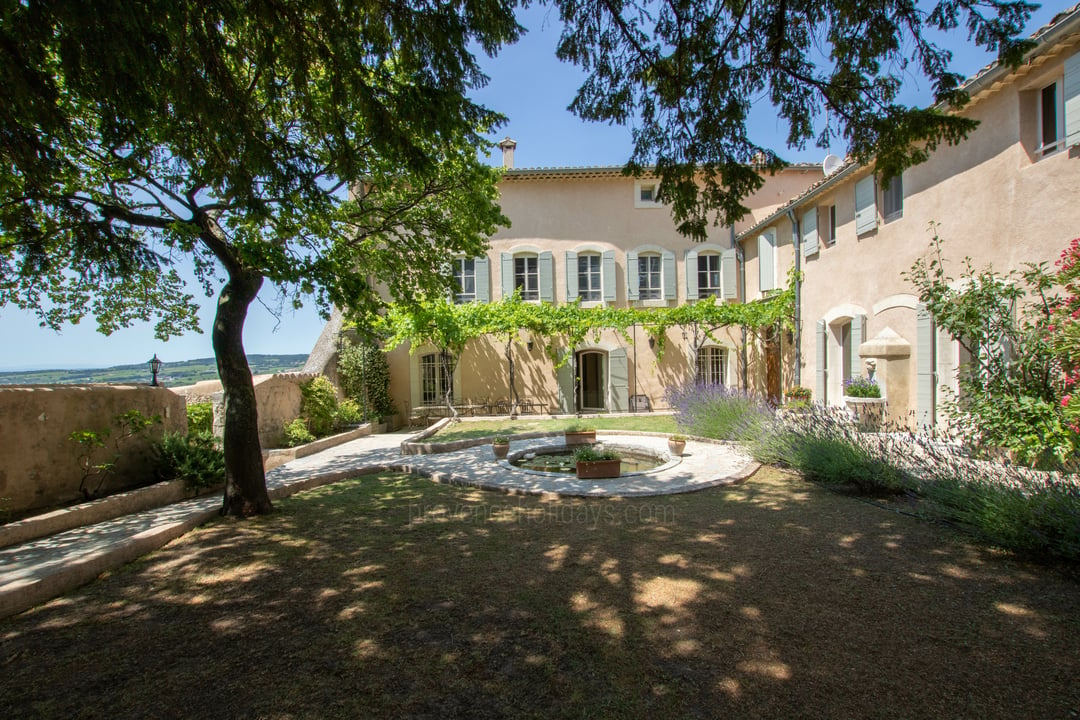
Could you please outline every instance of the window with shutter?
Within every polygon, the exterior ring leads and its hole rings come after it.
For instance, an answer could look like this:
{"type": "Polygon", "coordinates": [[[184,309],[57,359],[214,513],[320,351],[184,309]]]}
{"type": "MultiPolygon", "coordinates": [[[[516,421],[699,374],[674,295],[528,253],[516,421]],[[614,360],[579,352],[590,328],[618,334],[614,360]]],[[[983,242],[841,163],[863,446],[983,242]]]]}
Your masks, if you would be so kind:
{"type": "Polygon", "coordinates": [[[875,184],[874,176],[869,176],[856,183],[855,188],[856,222],[856,233],[860,235],[873,230],[877,227],[877,216],[875,184]]]}

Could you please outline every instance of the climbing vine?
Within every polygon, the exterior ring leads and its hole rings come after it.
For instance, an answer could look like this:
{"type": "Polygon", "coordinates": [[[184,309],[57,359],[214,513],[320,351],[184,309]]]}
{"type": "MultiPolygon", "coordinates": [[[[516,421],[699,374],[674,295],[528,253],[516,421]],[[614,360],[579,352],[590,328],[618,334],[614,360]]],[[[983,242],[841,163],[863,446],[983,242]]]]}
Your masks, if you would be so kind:
{"type": "MultiPolygon", "coordinates": [[[[413,299],[409,304],[391,304],[381,316],[353,320],[356,324],[368,326],[384,339],[383,350],[388,351],[408,342],[413,351],[426,344],[439,348],[446,376],[451,377],[463,350],[471,340],[490,335],[504,343],[512,394],[516,400],[515,375],[512,347],[526,333],[554,341],[546,343],[545,350],[557,368],[572,360],[573,354],[562,350],[580,345],[586,338],[595,337],[608,330],[616,332],[627,342],[631,342],[630,329],[640,325],[655,341],[658,357],[664,352],[667,331],[674,327],[688,328],[693,335],[696,349],[708,339],[717,340],[716,333],[726,327],[744,327],[752,331],[780,327],[793,328],[795,274],[789,273],[787,288],[768,297],[750,303],[722,303],[712,297],[674,307],[650,308],[582,307],[577,303],[555,305],[522,301],[518,293],[494,303],[455,303],[446,297],[413,299]]],[[[448,387],[446,402],[450,413],[456,416],[448,387]]]]}

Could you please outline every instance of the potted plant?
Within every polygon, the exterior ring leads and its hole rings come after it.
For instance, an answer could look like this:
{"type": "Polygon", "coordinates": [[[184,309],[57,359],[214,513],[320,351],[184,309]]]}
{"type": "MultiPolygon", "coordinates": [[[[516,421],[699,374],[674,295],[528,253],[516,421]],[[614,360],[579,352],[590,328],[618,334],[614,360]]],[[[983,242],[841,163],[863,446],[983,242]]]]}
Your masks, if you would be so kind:
{"type": "Polygon", "coordinates": [[[881,389],[875,379],[858,376],[846,381],[844,385],[844,401],[855,420],[860,430],[876,430],[884,423],[886,412],[885,400],[882,396],[881,389]]]}
{"type": "Polygon", "coordinates": [[[677,434],[669,435],[668,442],[669,451],[673,455],[681,457],[684,451],[687,439],[684,435],[677,434]]]}
{"type": "Polygon", "coordinates": [[[788,388],[785,392],[785,396],[788,406],[796,408],[806,407],[811,401],[812,394],[810,389],[802,386],[795,386],[788,388]]]}
{"type": "Polygon", "coordinates": [[[604,449],[598,449],[590,445],[584,445],[576,450],[574,455],[577,477],[581,479],[599,479],[619,477],[621,470],[621,459],[616,451],[604,449]]]}
{"type": "Polygon", "coordinates": [[[591,427],[578,424],[574,424],[567,427],[564,432],[565,442],[566,446],[581,445],[590,445],[596,442],[596,429],[591,427]]]}
{"type": "Polygon", "coordinates": [[[861,377],[854,377],[845,382],[844,393],[845,397],[860,398],[881,398],[881,392],[880,387],[874,379],[861,377]]]}
{"type": "Polygon", "coordinates": [[[492,444],[492,449],[497,460],[498,459],[504,459],[508,453],[510,442],[510,437],[503,435],[494,437],[492,444]]]}

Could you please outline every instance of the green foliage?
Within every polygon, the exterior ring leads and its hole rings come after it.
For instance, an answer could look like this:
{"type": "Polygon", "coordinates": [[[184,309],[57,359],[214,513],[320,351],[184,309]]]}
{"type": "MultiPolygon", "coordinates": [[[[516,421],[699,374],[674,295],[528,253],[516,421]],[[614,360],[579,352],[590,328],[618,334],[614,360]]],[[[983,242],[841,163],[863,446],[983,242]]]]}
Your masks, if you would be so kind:
{"type": "Polygon", "coordinates": [[[287,447],[294,447],[312,442],[317,439],[309,430],[306,422],[301,418],[296,418],[284,426],[285,443],[287,447]]]}
{"type": "Polygon", "coordinates": [[[213,422],[213,405],[210,401],[200,403],[191,403],[187,405],[188,434],[203,433],[211,433],[213,422]]]}
{"type": "Polygon", "coordinates": [[[1002,477],[1000,472],[991,473],[958,469],[955,463],[933,469],[917,487],[934,514],[973,529],[992,544],[1026,553],[1073,560],[1080,559],[1080,487],[1075,476],[1022,477],[1012,472],[1002,477]]]}
{"type": "Polygon", "coordinates": [[[492,444],[497,445],[509,445],[510,441],[510,437],[505,435],[496,435],[492,440],[492,444]]]}
{"type": "Polygon", "coordinates": [[[940,143],[956,144],[975,128],[978,122],[937,108],[913,108],[899,101],[900,85],[915,70],[934,88],[935,102],[958,108],[968,101],[957,74],[949,70],[952,48],[938,46],[927,35],[965,25],[976,44],[998,52],[999,59],[1016,67],[1031,42],[1018,40],[1033,6],[1021,1],[994,3],[991,14],[978,5],[941,0],[916,9],[898,0],[870,3],[792,1],[779,3],[648,3],[641,0],[615,0],[603,3],[560,0],[558,4],[565,27],[556,53],[561,59],[579,64],[588,75],[569,108],[584,119],[632,126],[635,149],[626,170],[638,176],[650,165],[660,178],[659,199],[671,204],[680,233],[702,241],[711,222],[732,226],[748,212],[742,200],[761,187],[764,175],[784,166],[776,150],[755,143],[748,123],[750,111],[766,96],[776,105],[777,120],[788,125],[787,145],[800,149],[811,139],[824,148],[834,137],[847,140],[847,153],[862,163],[875,158],[881,177],[890,177],[926,159],[940,143]],[[830,109],[822,126],[821,108],[830,109]]]}
{"type": "Polygon", "coordinates": [[[617,451],[610,449],[598,449],[593,445],[583,445],[575,449],[573,457],[575,462],[589,462],[619,460],[620,457],[617,451]]]}
{"type": "Polygon", "coordinates": [[[397,412],[390,394],[390,370],[385,354],[372,342],[356,342],[342,334],[339,350],[337,369],[342,391],[346,397],[353,400],[360,405],[364,419],[375,419],[390,416],[397,412]]]}
{"type": "Polygon", "coordinates": [[[812,398],[812,393],[810,389],[802,386],[795,386],[788,388],[785,392],[785,397],[790,400],[803,401],[808,401],[812,398]]]}
{"type": "Polygon", "coordinates": [[[225,511],[245,515],[271,509],[257,452],[257,426],[242,338],[247,309],[267,280],[277,288],[283,303],[376,309],[387,295],[401,299],[448,290],[451,280],[438,271],[446,256],[482,254],[488,237],[506,221],[495,202],[499,171],[481,162],[478,152],[501,117],[468,99],[485,81],[472,52],[491,53],[520,34],[511,5],[500,0],[368,3],[294,0],[253,4],[236,0],[150,0],[135,6],[104,0],[89,14],[80,0],[7,5],[0,29],[0,106],[6,108],[0,148],[0,303],[30,310],[52,329],[92,314],[104,334],[138,320],[155,321],[159,338],[197,329],[197,307],[175,267],[190,262],[207,296],[220,286],[213,340],[229,415],[223,433],[231,451],[225,511]]]}
{"type": "Polygon", "coordinates": [[[111,421],[118,431],[113,433],[111,428],[107,427],[95,431],[86,429],[74,431],[68,436],[70,440],[79,444],[82,448],[78,461],[82,474],[79,489],[87,500],[97,497],[103,484],[113,473],[118,462],[122,456],[124,447],[132,437],[145,433],[151,426],[162,422],[161,417],[156,415],[147,417],[136,408],[114,416],[111,421]],[[111,455],[96,462],[95,457],[108,446],[110,438],[112,442],[111,455]]]}
{"type": "Polygon", "coordinates": [[[178,433],[166,433],[162,439],[155,447],[155,475],[159,481],[166,482],[183,480],[189,489],[196,490],[217,486],[225,482],[225,458],[218,439],[210,432],[205,430],[196,430],[185,435],[178,433]]]}
{"type": "Polygon", "coordinates": [[[975,271],[969,258],[962,263],[963,273],[958,282],[948,275],[935,225],[929,255],[915,263],[905,277],[912,282],[938,327],[947,331],[960,345],[968,359],[957,377],[959,393],[945,404],[954,430],[975,452],[989,457],[1006,448],[1017,461],[1036,467],[1073,467],[1080,434],[1067,420],[1066,379],[1067,357],[1063,363],[1062,350],[1054,345],[1054,311],[1062,301],[1052,292],[1056,284],[1068,285],[1067,277],[1057,278],[1042,265],[1026,265],[1024,271],[998,274],[991,267],[975,271]]]}
{"type": "Polygon", "coordinates": [[[329,434],[335,427],[335,416],[338,405],[336,390],[333,384],[324,376],[320,375],[300,385],[301,398],[301,416],[306,422],[307,427],[315,437],[322,437],[329,434]]]}
{"type": "Polygon", "coordinates": [[[339,428],[361,424],[364,420],[362,411],[359,405],[352,399],[347,398],[339,403],[335,409],[333,417],[335,427],[339,428]]]}
{"type": "Polygon", "coordinates": [[[860,398],[881,398],[881,391],[875,379],[861,377],[852,377],[844,383],[844,395],[849,397],[860,398]]]}
{"type": "Polygon", "coordinates": [[[573,422],[565,427],[564,432],[567,433],[575,433],[596,432],[596,426],[594,425],[578,422],[573,422]]]}

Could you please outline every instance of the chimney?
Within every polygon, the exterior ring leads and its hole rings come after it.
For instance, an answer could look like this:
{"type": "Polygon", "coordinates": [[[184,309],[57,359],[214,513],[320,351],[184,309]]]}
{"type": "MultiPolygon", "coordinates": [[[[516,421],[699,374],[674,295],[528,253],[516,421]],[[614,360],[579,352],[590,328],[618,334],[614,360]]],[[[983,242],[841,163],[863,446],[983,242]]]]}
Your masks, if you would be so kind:
{"type": "Polygon", "coordinates": [[[497,145],[503,152],[503,167],[506,169],[514,169],[514,153],[517,143],[508,136],[497,145]]]}

